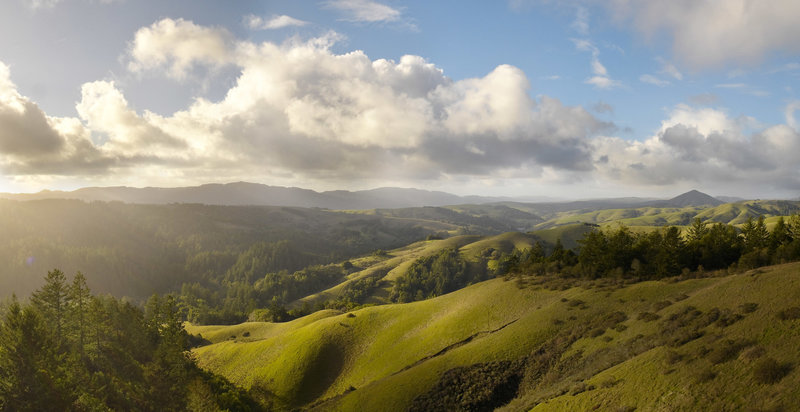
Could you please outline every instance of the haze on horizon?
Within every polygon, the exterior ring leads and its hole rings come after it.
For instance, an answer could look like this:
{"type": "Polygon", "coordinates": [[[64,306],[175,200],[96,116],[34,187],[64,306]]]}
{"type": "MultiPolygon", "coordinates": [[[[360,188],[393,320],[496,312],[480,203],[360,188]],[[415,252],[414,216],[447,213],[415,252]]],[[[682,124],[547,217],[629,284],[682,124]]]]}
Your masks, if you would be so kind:
{"type": "Polygon", "coordinates": [[[0,193],[115,185],[172,187],[240,181],[323,190],[396,186],[445,191],[461,195],[580,198],[626,196],[670,197],[694,188],[714,195],[795,199],[800,193],[800,129],[794,112],[800,108],[797,86],[800,75],[800,3],[792,0],[669,1],[515,0],[497,2],[328,0],[313,2],[243,0],[238,2],[127,0],[9,0],[0,5],[0,193]]]}

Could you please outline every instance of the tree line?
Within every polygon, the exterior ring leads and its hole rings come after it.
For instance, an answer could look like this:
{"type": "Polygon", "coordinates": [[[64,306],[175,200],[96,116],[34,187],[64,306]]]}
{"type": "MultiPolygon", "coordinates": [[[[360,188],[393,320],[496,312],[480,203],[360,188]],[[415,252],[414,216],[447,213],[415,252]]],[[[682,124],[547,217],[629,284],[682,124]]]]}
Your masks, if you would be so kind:
{"type": "Polygon", "coordinates": [[[750,218],[740,228],[722,223],[707,223],[698,218],[688,227],[684,235],[678,227],[666,227],[643,233],[638,233],[623,225],[604,230],[595,229],[586,233],[578,242],[579,246],[576,251],[564,250],[559,241],[549,255],[541,243],[528,250],[518,250],[508,255],[503,256],[499,265],[501,273],[552,274],[568,277],[596,278],[613,276],[620,277],[636,277],[644,279],[659,279],[686,273],[733,268],[748,269],[771,264],[800,260],[800,215],[793,215],[787,220],[779,216],[772,230],[768,229],[763,215],[756,219],[750,218]]]}

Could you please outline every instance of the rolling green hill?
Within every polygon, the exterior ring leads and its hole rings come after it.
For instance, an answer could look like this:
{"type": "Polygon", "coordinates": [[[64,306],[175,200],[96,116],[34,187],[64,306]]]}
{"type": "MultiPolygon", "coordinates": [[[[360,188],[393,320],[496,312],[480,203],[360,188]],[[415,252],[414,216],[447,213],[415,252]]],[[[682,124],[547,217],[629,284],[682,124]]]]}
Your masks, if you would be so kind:
{"type": "Polygon", "coordinates": [[[766,217],[779,216],[787,216],[800,212],[800,202],[792,201],[768,200],[752,200],[715,206],[657,207],[648,207],[617,209],[587,210],[583,209],[567,211],[561,211],[552,215],[547,215],[547,220],[536,225],[537,230],[547,229],[561,226],[585,223],[604,225],[623,224],[627,226],[682,226],[689,225],[696,217],[708,222],[716,222],[737,225],[744,223],[748,217],[756,218],[762,214],[766,217]]]}
{"type": "Polygon", "coordinates": [[[419,258],[434,255],[446,249],[457,249],[464,259],[485,268],[486,264],[485,260],[490,260],[492,256],[517,250],[529,249],[541,238],[537,236],[516,232],[511,232],[492,236],[462,235],[444,239],[420,241],[398,249],[389,251],[383,256],[377,257],[373,255],[349,260],[357,270],[347,276],[343,282],[321,292],[304,297],[289,304],[289,308],[298,308],[305,304],[310,305],[336,299],[343,293],[348,286],[360,280],[368,278],[375,278],[383,281],[383,287],[377,290],[368,298],[366,303],[377,304],[389,303],[388,297],[392,286],[392,282],[405,273],[412,264],[419,258]]]}
{"type": "Polygon", "coordinates": [[[800,264],[789,264],[725,276],[628,284],[612,279],[589,281],[525,277],[513,282],[495,278],[437,298],[418,302],[368,307],[349,313],[325,311],[284,324],[252,323],[223,327],[187,327],[189,333],[200,333],[212,343],[194,350],[199,364],[260,395],[276,409],[308,408],[326,410],[448,410],[480,406],[510,410],[650,410],[658,407],[676,410],[721,410],[793,408],[800,393],[800,336],[799,332],[800,264]]]}

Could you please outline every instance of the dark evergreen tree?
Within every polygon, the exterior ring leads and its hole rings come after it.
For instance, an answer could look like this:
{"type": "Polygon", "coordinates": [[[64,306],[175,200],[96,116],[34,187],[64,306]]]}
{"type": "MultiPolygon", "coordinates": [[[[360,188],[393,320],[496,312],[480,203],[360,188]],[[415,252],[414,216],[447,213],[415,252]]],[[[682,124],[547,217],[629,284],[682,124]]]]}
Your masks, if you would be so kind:
{"type": "Polygon", "coordinates": [[[762,215],[755,221],[750,216],[741,229],[744,242],[743,245],[745,253],[759,250],[768,246],[770,234],[766,227],[764,216],[762,215]]]}
{"type": "Polygon", "coordinates": [[[698,263],[706,269],[719,269],[726,268],[737,261],[741,255],[742,246],[742,242],[735,227],[726,224],[718,223],[710,227],[708,232],[699,242],[697,247],[699,255],[698,263]]]}
{"type": "Polygon", "coordinates": [[[89,317],[89,313],[92,297],[91,292],[86,283],[86,279],[81,272],[77,272],[68,291],[68,324],[73,336],[81,358],[85,357],[85,353],[89,317]]]}
{"type": "Polygon", "coordinates": [[[69,383],[63,375],[55,344],[40,313],[35,308],[28,306],[22,307],[15,299],[9,307],[0,327],[0,411],[28,411],[67,410],[69,403],[69,383]]]}
{"type": "Polygon", "coordinates": [[[66,318],[69,307],[68,296],[69,292],[66,277],[62,271],[55,269],[48,272],[45,281],[45,285],[32,294],[31,301],[34,306],[42,315],[48,325],[54,332],[54,343],[58,349],[64,342],[64,335],[63,331],[66,318]]]}
{"type": "Polygon", "coordinates": [[[783,216],[780,216],[777,221],[771,232],[769,240],[769,248],[773,251],[777,249],[778,247],[789,244],[792,240],[792,237],[789,228],[784,219],[783,216]]]}
{"type": "Polygon", "coordinates": [[[698,242],[707,234],[709,230],[707,227],[705,222],[699,217],[695,217],[693,221],[691,226],[687,229],[687,233],[686,240],[689,242],[698,242]]]}

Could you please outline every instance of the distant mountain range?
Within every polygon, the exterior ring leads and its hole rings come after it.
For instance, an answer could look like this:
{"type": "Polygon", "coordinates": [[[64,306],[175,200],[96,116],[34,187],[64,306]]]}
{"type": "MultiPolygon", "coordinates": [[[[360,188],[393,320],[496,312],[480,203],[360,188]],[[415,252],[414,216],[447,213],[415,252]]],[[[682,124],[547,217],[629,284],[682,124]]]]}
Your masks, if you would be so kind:
{"type": "MultiPolygon", "coordinates": [[[[342,190],[319,192],[303,188],[271,186],[256,183],[237,182],[224,184],[206,184],[192,187],[160,188],[155,187],[137,188],[121,186],[115,187],[90,187],[69,191],[53,191],[45,190],[37,193],[25,194],[0,193],[0,198],[19,200],[60,199],[74,199],[86,201],[118,201],[128,203],[147,204],[193,203],[216,205],[261,205],[332,209],[337,210],[358,209],[400,208],[470,204],[508,203],[520,200],[504,197],[460,196],[444,192],[405,188],[394,188],[388,187],[359,191],[348,191],[342,190]]],[[[544,210],[608,209],[652,206],[657,207],[679,207],[709,205],[715,206],[726,202],[695,190],[693,190],[668,200],[658,200],[634,197],[562,202],[531,202],[534,198],[521,200],[527,203],[537,205],[544,210]]]]}
{"type": "Polygon", "coordinates": [[[222,184],[205,184],[200,186],[171,188],[93,187],[84,188],[73,191],[51,191],[47,190],[30,194],[0,194],[0,198],[19,200],[58,199],[76,199],[86,201],[118,201],[127,203],[150,204],[193,203],[219,205],[254,205],[287,206],[311,208],[346,209],[398,208],[428,206],[440,206],[458,204],[480,204],[506,201],[510,198],[474,196],[460,196],[443,192],[401,188],[381,188],[354,192],[341,190],[321,192],[293,187],[281,187],[245,182],[222,184]]]}

